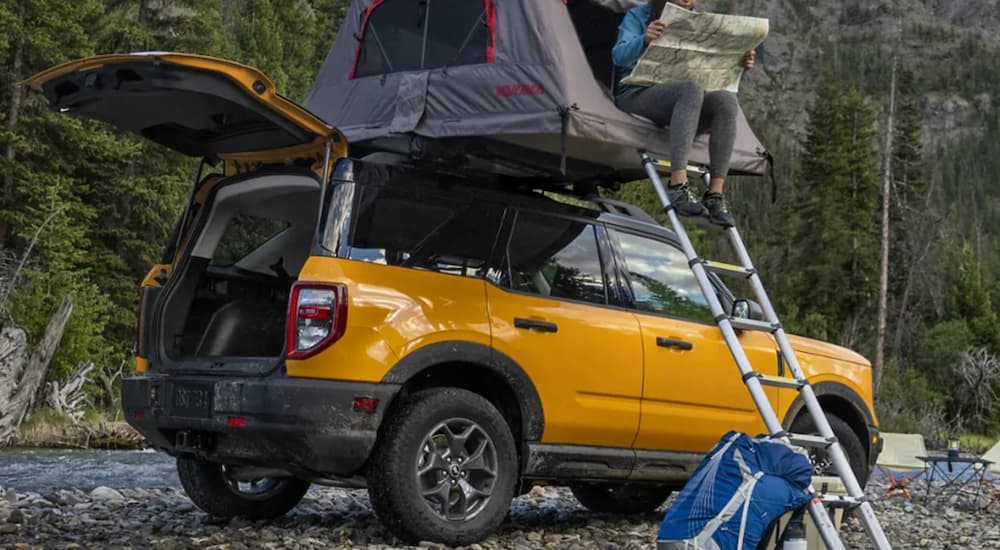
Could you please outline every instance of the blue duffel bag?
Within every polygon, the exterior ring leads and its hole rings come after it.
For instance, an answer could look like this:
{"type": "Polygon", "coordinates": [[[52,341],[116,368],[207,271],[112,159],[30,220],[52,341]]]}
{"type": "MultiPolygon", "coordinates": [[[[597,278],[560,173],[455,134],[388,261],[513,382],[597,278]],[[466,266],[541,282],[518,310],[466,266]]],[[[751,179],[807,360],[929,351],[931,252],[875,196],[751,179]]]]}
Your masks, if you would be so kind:
{"type": "Polygon", "coordinates": [[[701,550],[754,550],[772,522],[787,512],[801,507],[809,501],[812,466],[805,452],[780,441],[763,438],[753,439],[742,433],[728,432],[705,457],[665,515],[658,534],[658,550],[696,549],[701,550]]]}

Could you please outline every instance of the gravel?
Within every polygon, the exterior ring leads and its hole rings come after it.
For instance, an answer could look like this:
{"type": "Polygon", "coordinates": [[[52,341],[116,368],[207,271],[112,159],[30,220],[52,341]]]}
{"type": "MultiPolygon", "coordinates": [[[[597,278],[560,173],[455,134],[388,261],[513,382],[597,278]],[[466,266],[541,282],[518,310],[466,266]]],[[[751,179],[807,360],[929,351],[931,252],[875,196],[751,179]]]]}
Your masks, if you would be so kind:
{"type": "MultiPolygon", "coordinates": [[[[180,489],[95,489],[89,493],[78,490],[58,490],[46,494],[0,491],[0,548],[148,548],[168,550],[197,549],[239,550],[253,548],[403,548],[377,522],[364,491],[314,487],[292,514],[270,522],[253,522],[239,518],[228,521],[214,520],[196,508],[180,489]]],[[[503,549],[528,550],[537,548],[622,550],[655,547],[655,534],[663,512],[630,517],[594,515],[579,506],[566,488],[538,487],[514,501],[510,516],[497,533],[484,542],[467,547],[474,550],[503,549]]],[[[1000,509],[980,513],[967,503],[933,502],[929,505],[899,497],[885,502],[878,497],[884,493],[883,485],[873,480],[868,492],[895,548],[1000,548],[1000,509]]],[[[843,530],[850,548],[869,547],[859,522],[849,517],[843,530]]],[[[434,543],[422,543],[418,548],[445,548],[434,543]]]]}

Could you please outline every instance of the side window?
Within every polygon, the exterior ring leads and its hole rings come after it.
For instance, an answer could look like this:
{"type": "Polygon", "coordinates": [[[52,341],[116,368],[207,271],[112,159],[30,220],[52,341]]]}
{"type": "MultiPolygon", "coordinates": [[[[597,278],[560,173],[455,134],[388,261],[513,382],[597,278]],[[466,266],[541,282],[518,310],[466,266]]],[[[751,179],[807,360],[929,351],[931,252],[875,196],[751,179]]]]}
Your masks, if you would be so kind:
{"type": "Polygon", "coordinates": [[[651,239],[611,229],[610,232],[620,245],[630,280],[636,308],[642,311],[704,322],[712,322],[713,318],[706,301],[682,251],[671,245],[651,239]]]}
{"type": "Polygon", "coordinates": [[[254,216],[240,213],[231,219],[225,229],[213,254],[211,265],[222,267],[233,265],[253,251],[288,228],[290,224],[286,221],[254,216]]]}
{"type": "Polygon", "coordinates": [[[495,242],[503,213],[503,208],[490,202],[456,198],[445,195],[378,185],[341,184],[353,187],[353,213],[348,237],[340,243],[339,256],[355,260],[420,269],[472,277],[484,277],[489,255],[495,242]]]}
{"type": "Polygon", "coordinates": [[[372,5],[366,13],[355,67],[351,78],[441,67],[493,62],[495,27],[495,7],[492,0],[424,0],[417,2],[410,0],[383,0],[372,5]]]}
{"type": "Polygon", "coordinates": [[[507,272],[501,278],[501,284],[515,290],[556,298],[563,298],[601,304],[607,303],[606,286],[595,228],[592,224],[557,217],[526,212],[519,212],[507,247],[506,258],[507,272]]]}

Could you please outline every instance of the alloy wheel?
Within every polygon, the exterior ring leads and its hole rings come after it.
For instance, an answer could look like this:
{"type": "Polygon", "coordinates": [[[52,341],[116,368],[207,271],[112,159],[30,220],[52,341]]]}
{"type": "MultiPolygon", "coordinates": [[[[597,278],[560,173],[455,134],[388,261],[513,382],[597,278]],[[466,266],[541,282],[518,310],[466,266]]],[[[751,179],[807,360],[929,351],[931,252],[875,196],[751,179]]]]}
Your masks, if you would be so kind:
{"type": "Polygon", "coordinates": [[[452,418],[438,424],[427,433],[418,452],[415,476],[425,504],[440,518],[452,521],[465,521],[473,518],[480,513],[489,501],[497,481],[498,461],[495,445],[488,433],[476,422],[462,418],[452,418]]]}

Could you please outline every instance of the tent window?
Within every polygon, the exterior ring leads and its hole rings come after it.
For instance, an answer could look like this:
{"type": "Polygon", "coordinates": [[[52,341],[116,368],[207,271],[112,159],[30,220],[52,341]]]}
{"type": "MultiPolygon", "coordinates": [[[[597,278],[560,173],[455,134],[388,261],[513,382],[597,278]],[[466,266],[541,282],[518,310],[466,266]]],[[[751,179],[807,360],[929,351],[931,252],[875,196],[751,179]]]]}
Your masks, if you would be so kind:
{"type": "Polygon", "coordinates": [[[366,13],[357,59],[352,78],[449,66],[487,63],[492,60],[495,21],[493,0],[381,0],[376,0],[366,13]]]}

